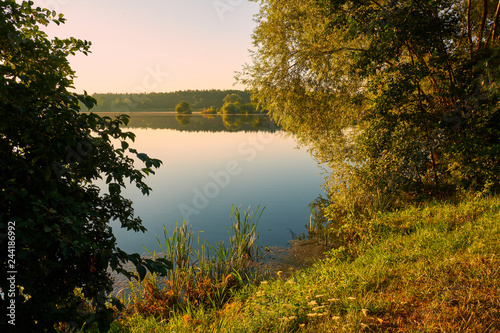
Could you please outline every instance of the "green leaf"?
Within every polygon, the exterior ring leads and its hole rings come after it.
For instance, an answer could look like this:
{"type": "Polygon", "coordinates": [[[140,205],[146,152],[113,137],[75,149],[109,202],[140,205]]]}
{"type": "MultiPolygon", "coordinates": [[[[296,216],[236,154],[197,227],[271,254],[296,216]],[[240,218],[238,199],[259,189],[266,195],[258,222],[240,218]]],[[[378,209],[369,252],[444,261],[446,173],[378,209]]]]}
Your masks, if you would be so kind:
{"type": "Polygon", "coordinates": [[[139,280],[142,281],[145,277],[147,272],[145,267],[142,265],[140,264],[136,266],[137,271],[139,275],[139,280]]]}

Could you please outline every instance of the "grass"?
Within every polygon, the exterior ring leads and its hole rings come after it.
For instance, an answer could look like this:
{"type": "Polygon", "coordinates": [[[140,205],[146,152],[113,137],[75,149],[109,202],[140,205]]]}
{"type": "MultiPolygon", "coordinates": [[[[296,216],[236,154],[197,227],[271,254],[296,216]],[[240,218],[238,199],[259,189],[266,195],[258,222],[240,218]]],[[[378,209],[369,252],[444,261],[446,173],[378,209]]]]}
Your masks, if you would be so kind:
{"type": "Polygon", "coordinates": [[[268,280],[248,284],[233,294],[231,298],[217,306],[188,306],[174,313],[168,319],[134,313],[115,323],[115,332],[375,332],[500,332],[500,197],[467,198],[460,202],[434,202],[392,213],[379,214],[367,220],[345,220],[351,226],[350,233],[336,230],[337,242],[343,242],[343,246],[330,251],[328,259],[318,262],[308,269],[299,271],[286,281],[277,274],[268,280]]]}
{"type": "Polygon", "coordinates": [[[223,301],[216,304],[187,302],[181,307],[171,307],[168,318],[139,312],[126,313],[113,323],[111,332],[371,332],[500,332],[500,196],[495,196],[467,197],[460,201],[432,202],[390,213],[379,213],[369,218],[347,218],[342,222],[350,227],[335,228],[330,235],[331,243],[341,244],[329,252],[326,258],[284,280],[279,272],[264,279],[246,280],[223,301]]]}
{"type": "Polygon", "coordinates": [[[200,243],[199,239],[194,243],[194,231],[184,222],[180,226],[177,222],[170,236],[165,227],[163,242],[157,237],[161,250],[160,254],[150,253],[153,257],[162,256],[174,264],[174,268],[168,272],[167,276],[161,278],[154,274],[147,275],[146,279],[138,284],[130,282],[130,294],[125,301],[127,305],[124,314],[130,318],[151,318],[144,320],[145,325],[154,317],[157,322],[171,321],[175,318],[181,316],[186,317],[200,310],[219,308],[231,301],[236,291],[244,285],[250,273],[250,262],[258,256],[258,235],[256,231],[256,225],[263,211],[257,208],[255,212],[243,211],[233,207],[232,212],[231,226],[227,229],[230,237],[228,246],[223,241],[214,245],[207,242],[200,243]]]}

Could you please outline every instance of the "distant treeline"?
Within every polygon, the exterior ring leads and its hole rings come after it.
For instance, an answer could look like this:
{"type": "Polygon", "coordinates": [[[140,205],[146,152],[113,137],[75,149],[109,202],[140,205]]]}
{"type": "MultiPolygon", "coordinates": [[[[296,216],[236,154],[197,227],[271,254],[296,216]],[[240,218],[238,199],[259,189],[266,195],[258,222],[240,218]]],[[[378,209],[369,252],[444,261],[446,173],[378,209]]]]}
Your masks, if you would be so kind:
{"type": "Polygon", "coordinates": [[[127,94],[118,94],[110,93],[102,94],[98,93],[91,95],[97,100],[97,104],[91,111],[150,111],[165,110],[174,111],[177,104],[184,101],[190,104],[193,110],[201,110],[213,107],[217,109],[221,108],[224,104],[224,99],[227,95],[236,94],[242,98],[242,104],[250,103],[250,92],[238,90],[186,90],[182,91],[159,93],[127,94]]]}
{"type": "MultiPolygon", "coordinates": [[[[240,131],[251,132],[275,132],[281,130],[267,115],[260,114],[256,115],[186,115],[144,112],[130,113],[130,121],[126,128],[170,129],[178,131],[197,132],[236,132],[240,131]]],[[[102,113],[103,116],[107,116],[114,118],[116,114],[112,113],[102,113]]]]}

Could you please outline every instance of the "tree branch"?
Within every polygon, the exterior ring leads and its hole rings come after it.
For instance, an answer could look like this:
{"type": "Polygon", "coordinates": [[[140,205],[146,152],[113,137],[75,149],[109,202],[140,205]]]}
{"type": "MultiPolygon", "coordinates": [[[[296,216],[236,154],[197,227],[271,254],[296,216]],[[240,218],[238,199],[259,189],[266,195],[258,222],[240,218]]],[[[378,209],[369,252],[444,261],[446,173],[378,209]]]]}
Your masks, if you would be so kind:
{"type": "Polygon", "coordinates": [[[383,6],[378,2],[374,0],[371,0],[372,3],[376,4],[379,8],[383,8],[383,6]]]}
{"type": "Polygon", "coordinates": [[[332,54],[345,51],[359,51],[357,52],[367,51],[366,49],[354,48],[347,47],[344,47],[333,50],[329,50],[321,51],[325,54],[332,54]]]}

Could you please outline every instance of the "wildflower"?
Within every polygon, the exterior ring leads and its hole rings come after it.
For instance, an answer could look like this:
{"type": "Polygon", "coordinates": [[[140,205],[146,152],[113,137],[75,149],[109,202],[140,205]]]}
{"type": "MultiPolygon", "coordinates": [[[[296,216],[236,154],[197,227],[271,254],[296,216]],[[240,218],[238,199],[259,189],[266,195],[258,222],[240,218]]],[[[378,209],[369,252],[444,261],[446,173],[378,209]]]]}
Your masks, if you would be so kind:
{"type": "Polygon", "coordinates": [[[301,328],[305,327],[305,324],[301,324],[299,325],[301,328]]]}
{"type": "Polygon", "coordinates": [[[316,311],[317,311],[317,310],[325,308],[325,306],[317,306],[319,307],[315,307],[311,310],[316,311]]]}
{"type": "Polygon", "coordinates": [[[280,279],[283,272],[282,271],[278,271],[277,274],[279,278],[280,276],[280,279]]]}
{"type": "Polygon", "coordinates": [[[318,316],[318,313],[308,313],[307,316],[310,317],[314,317],[318,316]]]}
{"type": "Polygon", "coordinates": [[[323,295],[316,295],[315,298],[322,298],[325,296],[323,295]]]}
{"type": "Polygon", "coordinates": [[[337,298],[332,298],[327,300],[330,302],[335,302],[341,300],[337,298]]]}
{"type": "Polygon", "coordinates": [[[261,281],[262,286],[263,285],[268,284],[268,281],[261,281]]]}
{"type": "Polygon", "coordinates": [[[291,320],[289,321],[294,320],[298,318],[295,316],[291,316],[287,318],[289,319],[287,320],[291,320]]]}
{"type": "Polygon", "coordinates": [[[313,301],[308,302],[307,305],[311,306],[315,306],[319,304],[317,302],[313,300],[313,301]]]}
{"type": "Polygon", "coordinates": [[[363,309],[361,310],[364,315],[367,316],[369,311],[368,309],[363,309]]]}
{"type": "Polygon", "coordinates": [[[263,291],[257,291],[256,296],[259,297],[266,295],[265,294],[265,292],[263,291]]]}
{"type": "Polygon", "coordinates": [[[292,280],[289,280],[286,282],[292,285],[296,284],[296,282],[292,280]]]}
{"type": "Polygon", "coordinates": [[[348,297],[347,299],[353,301],[357,299],[354,297],[348,297]]]}
{"type": "Polygon", "coordinates": [[[335,320],[339,320],[342,318],[339,316],[333,316],[332,319],[335,320]]]}
{"type": "Polygon", "coordinates": [[[283,308],[284,307],[291,309],[296,309],[296,307],[294,305],[290,304],[283,304],[283,308]]]}
{"type": "Polygon", "coordinates": [[[189,323],[191,320],[191,316],[189,314],[185,314],[182,318],[184,323],[189,324],[189,323]]]}

